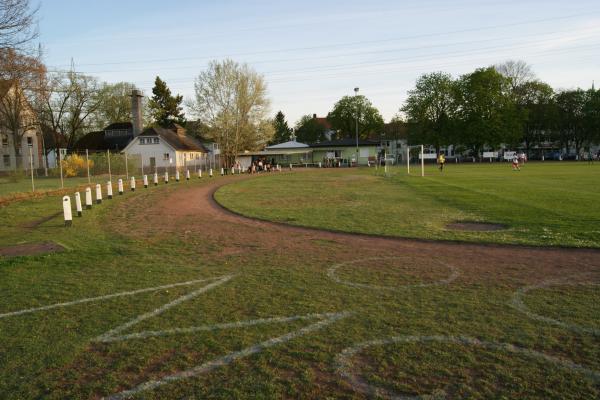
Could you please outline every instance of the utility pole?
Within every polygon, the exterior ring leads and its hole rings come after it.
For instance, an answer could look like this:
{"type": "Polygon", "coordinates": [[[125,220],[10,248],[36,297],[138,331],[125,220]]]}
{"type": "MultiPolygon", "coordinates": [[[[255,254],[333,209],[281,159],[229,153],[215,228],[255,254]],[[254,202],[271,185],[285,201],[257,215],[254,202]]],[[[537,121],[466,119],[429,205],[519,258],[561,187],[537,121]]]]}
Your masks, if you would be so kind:
{"type": "Polygon", "coordinates": [[[357,97],[359,91],[359,87],[355,87],[354,90],[355,94],[356,110],[356,165],[358,168],[359,158],[359,151],[358,132],[358,115],[359,113],[357,97]]]}

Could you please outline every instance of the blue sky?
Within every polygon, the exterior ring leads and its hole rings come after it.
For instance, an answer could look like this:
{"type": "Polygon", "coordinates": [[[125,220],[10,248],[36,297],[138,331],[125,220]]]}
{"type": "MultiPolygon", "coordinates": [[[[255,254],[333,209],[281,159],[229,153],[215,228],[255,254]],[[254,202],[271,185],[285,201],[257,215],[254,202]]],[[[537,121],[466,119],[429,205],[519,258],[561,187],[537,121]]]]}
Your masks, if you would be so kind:
{"type": "Polygon", "coordinates": [[[538,78],[557,88],[589,87],[594,79],[600,84],[600,2],[588,0],[558,1],[549,0],[495,1],[456,0],[452,2],[428,0],[418,1],[273,1],[105,0],[101,1],[65,0],[42,0],[40,14],[40,38],[45,50],[45,60],[50,69],[68,69],[73,58],[75,69],[108,82],[128,81],[134,83],[149,95],[154,79],[158,74],[174,92],[192,99],[194,78],[205,68],[208,61],[229,58],[249,64],[264,76],[268,84],[273,114],[281,109],[293,124],[304,114],[326,115],[341,96],[353,94],[354,87],[371,100],[387,121],[395,115],[418,76],[424,73],[441,70],[458,76],[478,68],[512,59],[523,60],[532,66],[538,78]]]}

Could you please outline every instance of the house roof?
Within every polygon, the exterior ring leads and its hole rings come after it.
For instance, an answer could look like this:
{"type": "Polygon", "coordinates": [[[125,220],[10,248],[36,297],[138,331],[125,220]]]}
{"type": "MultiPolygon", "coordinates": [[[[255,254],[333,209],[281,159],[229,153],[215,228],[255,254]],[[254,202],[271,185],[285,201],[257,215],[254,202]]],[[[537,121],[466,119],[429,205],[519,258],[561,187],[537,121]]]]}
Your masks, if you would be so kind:
{"type": "Polygon", "coordinates": [[[273,145],[269,146],[266,147],[266,150],[291,149],[298,148],[302,148],[309,147],[309,145],[295,141],[296,140],[292,140],[290,141],[273,145]]]}
{"type": "Polygon", "coordinates": [[[111,124],[104,128],[104,130],[122,130],[133,129],[133,124],[130,122],[117,122],[111,124]]]}
{"type": "MultiPolygon", "coordinates": [[[[310,147],[316,148],[321,147],[356,147],[356,139],[352,138],[343,138],[345,139],[340,139],[327,141],[316,143],[311,144],[310,147]]],[[[358,144],[360,146],[376,146],[380,145],[380,142],[376,141],[369,140],[359,139],[358,144]]]]}
{"type": "Polygon", "coordinates": [[[314,118],[318,124],[329,130],[333,129],[332,128],[331,124],[326,117],[314,117],[314,118]]]}
{"type": "Polygon", "coordinates": [[[207,153],[208,151],[199,141],[192,137],[178,134],[173,130],[160,127],[151,127],[144,130],[139,136],[158,136],[162,138],[172,147],[177,151],[198,151],[207,153]]]}
{"type": "Polygon", "coordinates": [[[83,150],[87,149],[92,150],[105,150],[114,148],[108,143],[104,139],[104,131],[93,131],[95,132],[90,132],[83,136],[74,143],[74,149],[83,150]]]}

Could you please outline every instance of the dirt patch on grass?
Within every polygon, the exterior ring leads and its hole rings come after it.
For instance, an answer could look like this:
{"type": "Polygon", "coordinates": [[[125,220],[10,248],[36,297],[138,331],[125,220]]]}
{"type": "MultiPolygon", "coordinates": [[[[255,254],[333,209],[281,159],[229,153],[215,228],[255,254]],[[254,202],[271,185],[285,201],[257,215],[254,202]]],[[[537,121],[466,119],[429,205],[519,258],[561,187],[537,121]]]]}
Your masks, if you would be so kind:
{"type": "Polygon", "coordinates": [[[461,231],[472,231],[479,232],[498,231],[507,229],[506,225],[500,224],[491,223],[475,222],[457,222],[446,225],[446,229],[461,231]]]}
{"type": "Polygon", "coordinates": [[[62,214],[62,212],[57,212],[48,216],[31,221],[28,222],[22,225],[25,228],[29,229],[33,229],[43,224],[44,223],[49,221],[58,216],[62,214]]]}
{"type": "Polygon", "coordinates": [[[52,242],[45,242],[41,243],[29,243],[10,246],[0,247],[0,256],[6,257],[27,256],[51,253],[57,252],[64,251],[64,247],[52,242]]]}

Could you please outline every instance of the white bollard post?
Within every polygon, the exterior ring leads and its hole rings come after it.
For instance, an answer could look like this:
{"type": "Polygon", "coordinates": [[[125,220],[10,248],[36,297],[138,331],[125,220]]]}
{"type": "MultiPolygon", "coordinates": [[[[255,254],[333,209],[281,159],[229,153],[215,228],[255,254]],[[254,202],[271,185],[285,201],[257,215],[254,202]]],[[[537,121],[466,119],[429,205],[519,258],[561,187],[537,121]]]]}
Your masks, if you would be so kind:
{"type": "Polygon", "coordinates": [[[158,175],[155,171],[153,178],[154,187],[155,186],[159,185],[158,184],[158,175]]]}
{"type": "Polygon", "coordinates": [[[190,174],[189,170],[186,170],[186,180],[189,181],[190,179],[190,174]]]}
{"type": "Polygon", "coordinates": [[[221,176],[224,176],[224,169],[222,166],[221,171],[221,176]]]}
{"type": "Polygon", "coordinates": [[[320,168],[322,168],[322,165],[320,161],[318,164],[319,169],[320,168]]]}
{"type": "Polygon", "coordinates": [[[231,174],[234,175],[235,173],[235,169],[233,166],[231,169],[231,174]]]}
{"type": "Polygon", "coordinates": [[[213,171],[211,167],[209,170],[209,175],[212,179],[213,175],[213,171]]]}
{"type": "Polygon", "coordinates": [[[106,185],[107,189],[107,197],[109,200],[113,198],[112,182],[110,181],[108,181],[106,185]]]}
{"type": "Polygon", "coordinates": [[[64,196],[63,199],[63,210],[64,216],[65,226],[71,226],[72,224],[72,218],[71,201],[69,196],[64,196]]]}
{"type": "Polygon", "coordinates": [[[277,167],[278,171],[281,172],[281,165],[278,164],[277,167]]]}
{"type": "Polygon", "coordinates": [[[198,174],[198,178],[202,178],[202,170],[201,168],[197,170],[198,174]]]}
{"type": "Polygon", "coordinates": [[[101,186],[102,185],[98,184],[96,186],[96,204],[101,204],[102,202],[102,197],[101,186]]]}
{"type": "Polygon", "coordinates": [[[176,170],[176,172],[175,176],[176,182],[179,182],[180,178],[180,175],[178,170],[176,170]]]}
{"type": "Polygon", "coordinates": [[[118,179],[118,189],[119,195],[123,195],[124,189],[123,185],[123,181],[122,179],[118,179]]]}
{"type": "Polygon", "coordinates": [[[147,175],[143,175],[143,182],[144,188],[148,188],[148,177],[147,175]]]}
{"type": "Polygon", "coordinates": [[[86,209],[91,209],[92,207],[92,197],[91,188],[87,187],[89,188],[86,188],[86,192],[85,201],[86,209]]]}
{"type": "Polygon", "coordinates": [[[82,215],[82,208],[81,197],[79,192],[76,192],[75,195],[75,200],[77,213],[78,217],[81,217],[82,215]]]}
{"type": "Polygon", "coordinates": [[[291,162],[289,165],[289,169],[292,170],[293,169],[292,164],[291,162]]]}
{"type": "Polygon", "coordinates": [[[132,176],[130,181],[130,185],[131,191],[135,191],[136,185],[135,177],[133,176],[132,176]]]}
{"type": "Polygon", "coordinates": [[[165,171],[164,178],[165,185],[166,184],[168,184],[169,180],[169,176],[168,171],[165,171]]]}

